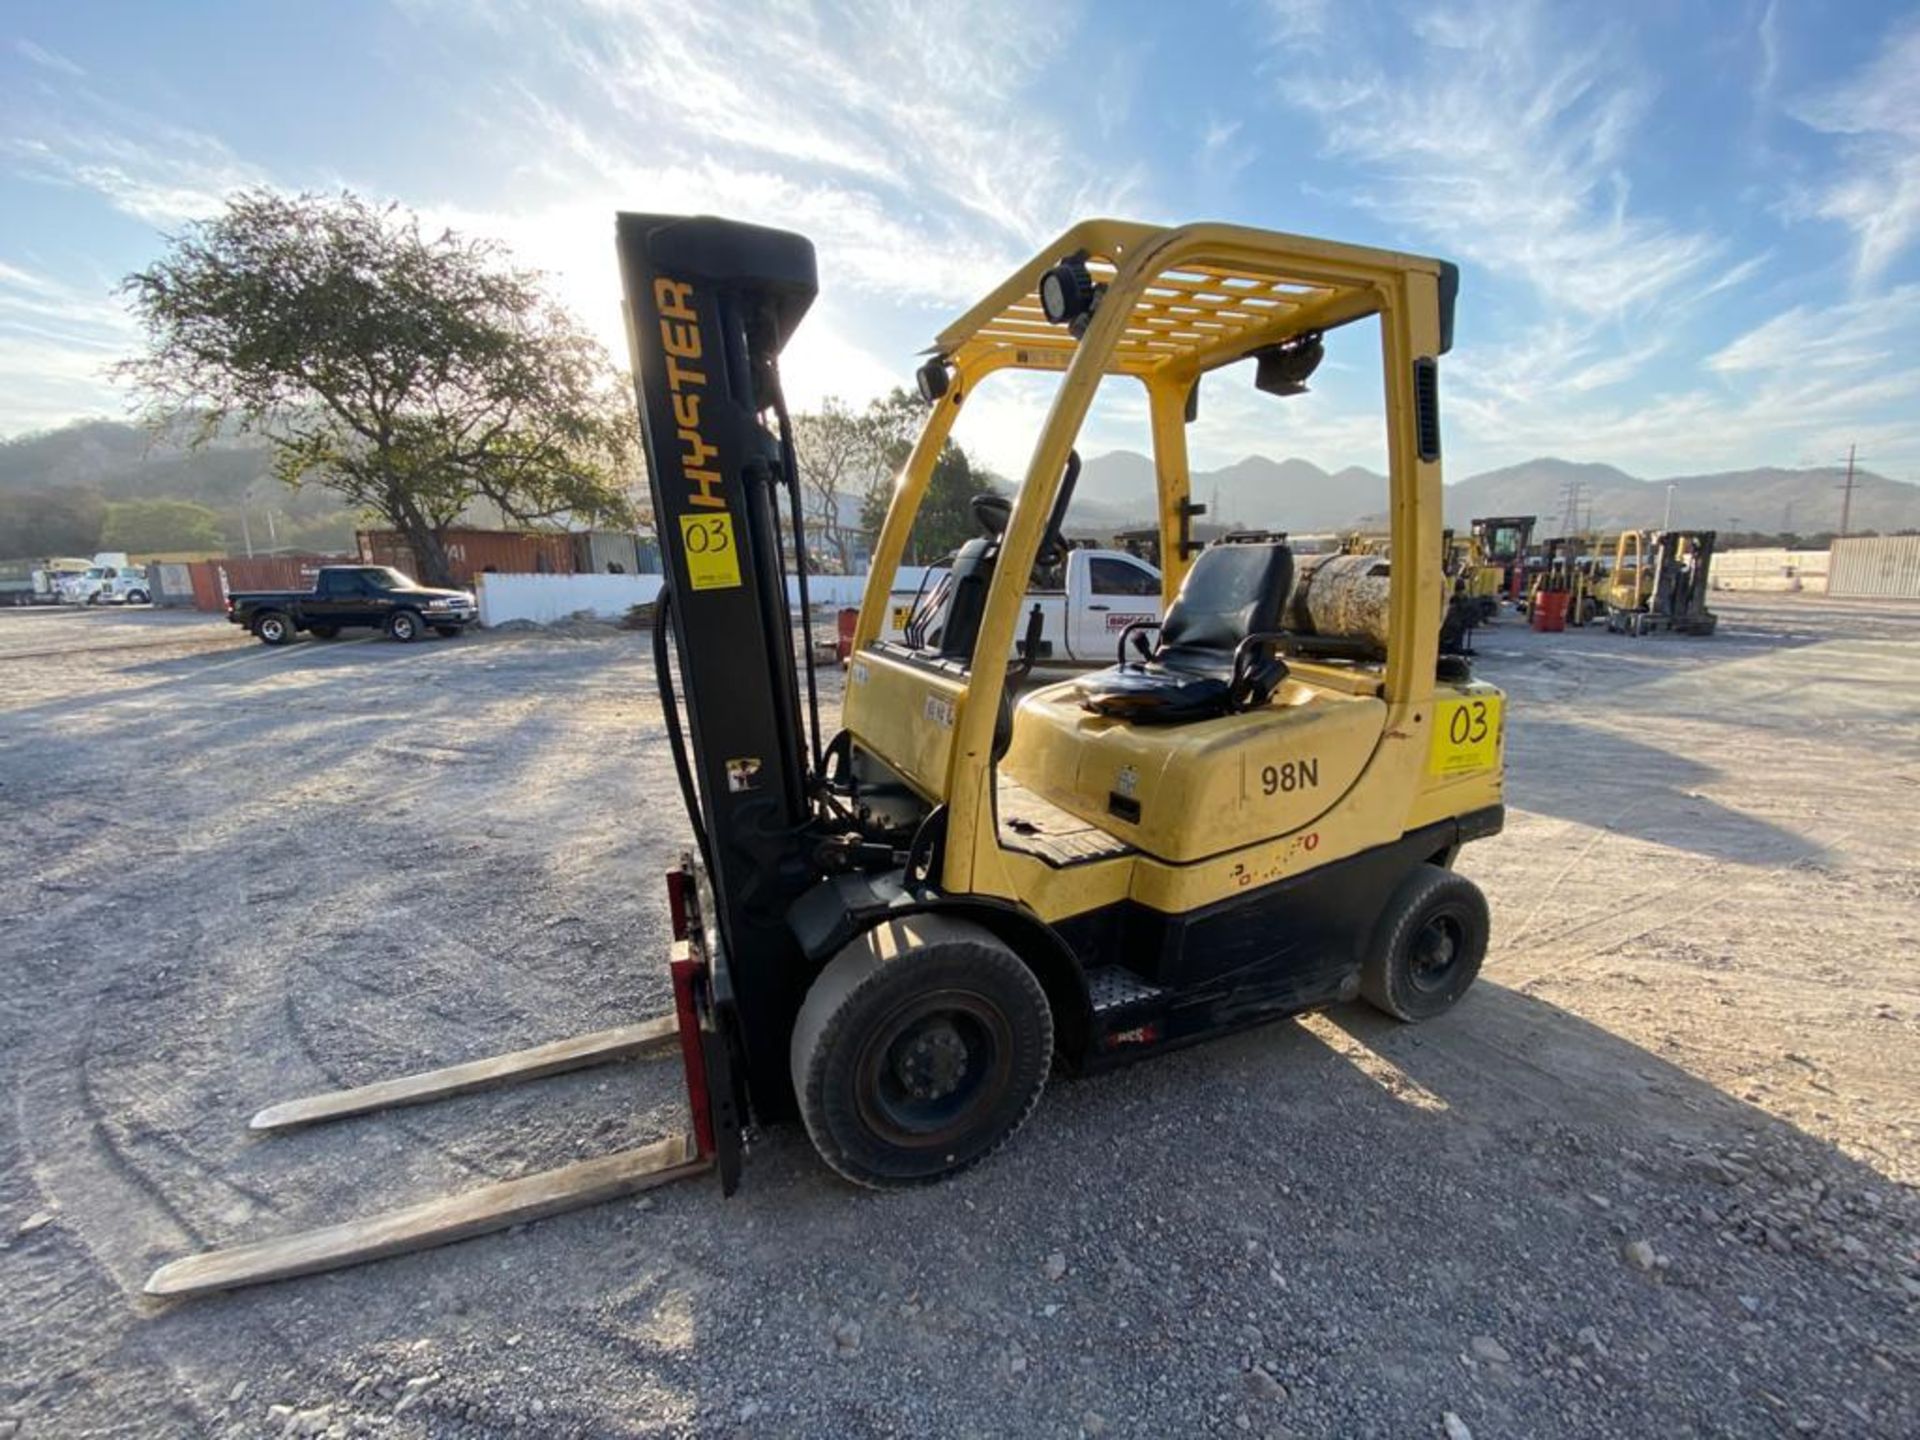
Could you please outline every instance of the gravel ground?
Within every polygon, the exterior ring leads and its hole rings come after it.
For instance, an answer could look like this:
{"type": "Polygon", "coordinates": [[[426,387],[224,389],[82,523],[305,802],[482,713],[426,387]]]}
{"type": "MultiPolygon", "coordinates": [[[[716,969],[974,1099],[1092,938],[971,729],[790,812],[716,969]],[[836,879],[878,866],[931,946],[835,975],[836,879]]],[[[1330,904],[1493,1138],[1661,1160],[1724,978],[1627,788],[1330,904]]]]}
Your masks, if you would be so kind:
{"type": "Polygon", "coordinates": [[[1462,859],[1492,898],[1497,942],[1483,981],[1450,1017],[1408,1030],[1356,1006],[1279,1024],[1091,1081],[1057,1083],[1016,1145],[950,1185],[880,1197],[836,1183],[793,1129],[760,1136],[735,1200],[700,1182],[360,1270],[172,1305],[139,1296],[150,1267],[189,1250],[338,1218],[669,1134],[685,1123],[671,1065],[627,1065],[272,1139],[249,1139],[243,1119],[262,1102],[624,1022],[663,1007],[666,916],[659,873],[685,841],[642,636],[609,630],[398,645],[363,639],[266,650],[213,620],[148,613],[0,613],[0,937],[7,983],[0,995],[0,1435],[738,1435],[1909,1436],[1920,1432],[1920,1053],[1919,610],[1788,597],[1718,597],[1723,632],[1708,641],[1486,632],[1481,669],[1510,691],[1510,829],[1462,859]]]}

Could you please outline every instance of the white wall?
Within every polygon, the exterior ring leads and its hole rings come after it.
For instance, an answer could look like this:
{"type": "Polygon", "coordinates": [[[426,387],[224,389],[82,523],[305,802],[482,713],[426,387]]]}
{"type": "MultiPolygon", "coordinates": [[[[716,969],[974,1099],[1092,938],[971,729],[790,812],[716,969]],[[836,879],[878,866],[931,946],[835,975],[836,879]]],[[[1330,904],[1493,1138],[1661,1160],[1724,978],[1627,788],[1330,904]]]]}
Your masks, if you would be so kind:
{"type": "Polygon", "coordinates": [[[1711,561],[1710,582],[1713,589],[1821,593],[1827,589],[1828,554],[1827,550],[1799,550],[1755,548],[1730,550],[1716,553],[1711,561]]]}
{"type": "Polygon", "coordinates": [[[512,621],[529,621],[540,624],[554,623],[584,610],[609,620],[623,616],[632,606],[654,601],[663,585],[659,575],[578,574],[574,575],[483,573],[475,577],[480,623],[488,627],[512,621]]]}
{"type": "MultiPolygon", "coordinates": [[[[480,623],[486,627],[518,620],[550,625],[585,610],[600,618],[620,618],[634,605],[654,602],[664,582],[659,575],[578,574],[574,575],[483,573],[475,577],[480,623]]],[[[863,596],[866,576],[809,576],[809,597],[815,608],[857,606],[863,596]]],[[[894,584],[911,590],[923,573],[919,567],[902,567],[894,584]]],[[[798,581],[788,578],[789,601],[798,603],[798,581]]]]}

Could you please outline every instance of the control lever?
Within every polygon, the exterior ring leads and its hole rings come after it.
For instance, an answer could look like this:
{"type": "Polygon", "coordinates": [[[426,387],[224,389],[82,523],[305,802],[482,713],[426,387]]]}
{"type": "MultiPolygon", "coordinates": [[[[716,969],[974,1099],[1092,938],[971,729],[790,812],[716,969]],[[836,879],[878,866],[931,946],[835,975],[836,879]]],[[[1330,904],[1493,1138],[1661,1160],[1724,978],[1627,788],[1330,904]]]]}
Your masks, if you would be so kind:
{"type": "Polygon", "coordinates": [[[1025,633],[1021,646],[1022,659],[1009,678],[1016,684],[1024,682],[1032,670],[1039,648],[1044,622],[1044,616],[1040,605],[1037,601],[1029,611],[1025,633]]]}

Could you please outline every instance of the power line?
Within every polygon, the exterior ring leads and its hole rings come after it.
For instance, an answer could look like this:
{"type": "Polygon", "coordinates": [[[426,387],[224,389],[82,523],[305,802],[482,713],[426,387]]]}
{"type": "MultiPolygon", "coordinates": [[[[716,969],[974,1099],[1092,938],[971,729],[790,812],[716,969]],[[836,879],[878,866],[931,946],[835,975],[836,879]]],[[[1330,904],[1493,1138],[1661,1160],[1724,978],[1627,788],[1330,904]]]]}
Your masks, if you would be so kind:
{"type": "Polygon", "coordinates": [[[1562,489],[1563,506],[1562,534],[1571,536],[1581,528],[1580,524],[1585,483],[1577,479],[1564,482],[1562,489]]]}
{"type": "Polygon", "coordinates": [[[1843,505],[1840,522],[1839,534],[1842,538],[1848,535],[1850,527],[1850,514],[1852,498],[1856,483],[1855,474],[1856,455],[1857,445],[1850,444],[1846,463],[1847,467],[1844,482],[1838,487],[1843,493],[1843,505]]]}

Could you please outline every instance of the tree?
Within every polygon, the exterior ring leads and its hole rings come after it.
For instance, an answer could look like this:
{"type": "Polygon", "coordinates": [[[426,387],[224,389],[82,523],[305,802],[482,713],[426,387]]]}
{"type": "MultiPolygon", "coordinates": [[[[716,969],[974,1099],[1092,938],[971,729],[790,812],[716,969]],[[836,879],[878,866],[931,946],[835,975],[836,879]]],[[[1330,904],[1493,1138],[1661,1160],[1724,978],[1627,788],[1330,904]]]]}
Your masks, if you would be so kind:
{"type": "MultiPolygon", "coordinates": [[[[1004,489],[1004,482],[985,467],[977,466],[964,448],[948,438],[936,460],[906,549],[905,563],[934,563],[980,532],[970,508],[974,495],[1004,489]]],[[[897,387],[888,396],[872,401],[861,419],[870,471],[861,511],[861,528],[876,539],[891,503],[895,477],[906,462],[926,418],[927,406],[913,393],[897,387]]]]}
{"type": "Polygon", "coordinates": [[[219,551],[226,545],[219,513],[209,507],[185,501],[160,499],[108,502],[99,547],[111,551],[171,552],[200,550],[219,551]]]}
{"type": "Polygon", "coordinates": [[[471,503],[484,499],[520,524],[566,516],[592,523],[632,524],[628,482],[639,454],[631,398],[602,348],[543,293],[538,276],[512,267],[500,245],[447,232],[425,236],[415,215],[351,195],[287,197],[257,190],[234,197],[221,217],[189,226],[160,261],[126,279],[122,287],[147,335],[148,353],[119,367],[139,391],[150,423],[191,423],[194,443],[205,444],[230,421],[270,441],[276,475],[293,487],[312,480],[381,517],[404,537],[427,579],[448,580],[444,533],[471,503]]]}
{"type": "Polygon", "coordinates": [[[857,532],[842,522],[842,501],[867,482],[872,456],[868,431],[861,418],[836,397],[827,397],[819,410],[794,416],[794,442],[810,538],[833,548],[841,575],[853,572],[853,542],[857,532]]]}
{"type": "Polygon", "coordinates": [[[89,556],[98,550],[106,508],[99,495],[87,490],[60,491],[35,491],[0,495],[0,550],[9,558],[37,558],[61,556],[89,556]]]}

